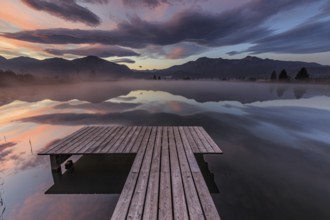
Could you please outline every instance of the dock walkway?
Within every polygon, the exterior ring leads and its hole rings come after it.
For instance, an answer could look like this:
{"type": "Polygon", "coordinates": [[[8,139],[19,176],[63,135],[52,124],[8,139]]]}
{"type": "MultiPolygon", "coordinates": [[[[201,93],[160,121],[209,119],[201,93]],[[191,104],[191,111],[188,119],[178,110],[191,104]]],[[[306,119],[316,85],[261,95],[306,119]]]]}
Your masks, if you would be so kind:
{"type": "Polygon", "coordinates": [[[203,128],[195,126],[164,127],[150,126],[89,126],[81,129],[65,138],[39,154],[42,155],[50,155],[52,169],[59,169],[61,164],[72,155],[123,153],[135,153],[136,156],[118,201],[111,219],[213,219],[220,219],[219,215],[194,155],[194,153],[223,153],[220,149],[203,128]]]}

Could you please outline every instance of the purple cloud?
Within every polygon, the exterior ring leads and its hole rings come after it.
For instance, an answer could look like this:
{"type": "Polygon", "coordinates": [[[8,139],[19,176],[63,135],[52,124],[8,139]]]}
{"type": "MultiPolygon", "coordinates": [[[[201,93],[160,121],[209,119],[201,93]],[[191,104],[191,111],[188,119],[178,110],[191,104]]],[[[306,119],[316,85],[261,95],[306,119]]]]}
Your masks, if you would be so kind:
{"type": "Polygon", "coordinates": [[[245,18],[227,14],[216,15],[185,11],[177,14],[168,21],[164,22],[149,22],[134,16],[127,21],[118,24],[116,29],[110,30],[94,30],[64,29],[60,28],[56,29],[44,29],[28,31],[24,31],[13,33],[4,33],[3,36],[10,38],[31,42],[51,44],[67,44],[96,43],[110,45],[118,45],[136,48],[143,48],[149,45],[170,45],[182,42],[189,42],[207,46],[220,46],[234,44],[242,40],[250,40],[259,37],[260,33],[264,35],[268,31],[248,22],[245,18]],[[231,19],[227,18],[230,16],[235,16],[231,19]]]}
{"type": "Polygon", "coordinates": [[[142,6],[155,7],[161,4],[165,4],[163,3],[169,4],[181,2],[188,2],[188,0],[122,0],[125,5],[136,6],[142,6]]]}
{"type": "Polygon", "coordinates": [[[112,0],[77,0],[81,2],[92,3],[101,4],[105,4],[111,1],[112,0]]]}
{"type": "Polygon", "coordinates": [[[191,43],[180,43],[178,44],[166,46],[162,46],[152,45],[147,47],[141,51],[142,54],[147,57],[152,58],[158,58],[160,57],[168,59],[179,59],[188,57],[197,54],[207,51],[210,48],[198,45],[191,43]]]}
{"type": "MultiPolygon", "coordinates": [[[[261,48],[262,41],[275,42],[272,39],[273,32],[263,25],[267,19],[281,12],[285,11],[308,4],[319,2],[319,0],[287,0],[267,1],[253,0],[241,6],[225,12],[217,14],[207,13],[203,11],[184,11],[176,14],[166,21],[160,22],[153,22],[144,20],[136,16],[130,18],[126,21],[118,23],[116,28],[109,30],[91,30],[69,29],[43,29],[1,34],[5,37],[31,42],[50,44],[79,44],[88,43],[92,44],[115,45],[139,49],[144,49],[149,47],[149,45],[162,47],[167,46],[173,46],[184,43],[206,48],[207,47],[215,47],[239,44],[244,43],[257,43],[256,47],[250,48],[257,53],[266,50],[261,48]]],[[[182,48],[172,52],[167,58],[182,58],[193,54],[189,48],[182,48]]],[[[323,36],[327,33],[324,26],[322,30],[321,26],[313,28],[323,36]]],[[[287,35],[283,36],[283,44],[289,50],[289,45],[285,43],[285,38],[294,35],[292,32],[287,35]]],[[[308,23],[301,25],[300,29],[311,29],[312,27],[308,23]]],[[[231,52],[229,53],[233,55],[240,52],[231,52]]],[[[315,52],[318,48],[312,48],[315,52]]],[[[293,50],[298,50],[298,48],[293,48],[293,50]]],[[[165,53],[169,52],[164,49],[165,53]]],[[[276,51],[276,47],[272,48],[276,51]]]]}
{"type": "Polygon", "coordinates": [[[92,46],[73,49],[46,49],[45,51],[52,54],[56,55],[61,56],[65,54],[71,54],[81,56],[87,56],[91,55],[100,57],[104,58],[116,56],[120,57],[127,56],[137,56],[141,55],[135,52],[135,51],[119,47],[120,46],[98,45],[96,46],[92,46]]]}
{"type": "Polygon", "coordinates": [[[111,62],[120,63],[128,63],[132,64],[136,62],[135,61],[131,59],[125,58],[121,58],[119,59],[111,60],[111,62]]]}
{"type": "Polygon", "coordinates": [[[324,20],[301,25],[293,29],[286,32],[267,37],[261,40],[255,41],[256,45],[249,48],[246,52],[250,52],[255,54],[262,53],[270,52],[281,53],[294,53],[298,54],[309,53],[326,52],[330,51],[330,45],[329,41],[330,33],[330,25],[329,27],[330,20],[324,20]]]}
{"type": "Polygon", "coordinates": [[[90,26],[95,26],[100,24],[100,18],[95,14],[88,9],[79,5],[73,0],[59,1],[61,0],[20,0],[24,3],[30,7],[34,9],[44,11],[57,17],[59,17],[63,19],[75,22],[81,22],[86,24],[90,26]]]}

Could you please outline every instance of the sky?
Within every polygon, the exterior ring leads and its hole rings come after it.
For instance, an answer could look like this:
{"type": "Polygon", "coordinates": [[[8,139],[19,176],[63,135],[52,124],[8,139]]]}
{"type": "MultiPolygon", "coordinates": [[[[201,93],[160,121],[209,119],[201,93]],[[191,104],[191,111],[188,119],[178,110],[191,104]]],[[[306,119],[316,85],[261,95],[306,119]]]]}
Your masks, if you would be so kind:
{"type": "Polygon", "coordinates": [[[0,55],[8,59],[19,56],[25,56],[41,59],[56,57],[71,59],[91,55],[98,56],[104,59],[126,65],[133,69],[160,69],[180,64],[206,56],[214,58],[240,59],[248,55],[281,60],[295,60],[313,62],[330,65],[330,0],[170,0],[1,0],[0,15],[0,55]]]}

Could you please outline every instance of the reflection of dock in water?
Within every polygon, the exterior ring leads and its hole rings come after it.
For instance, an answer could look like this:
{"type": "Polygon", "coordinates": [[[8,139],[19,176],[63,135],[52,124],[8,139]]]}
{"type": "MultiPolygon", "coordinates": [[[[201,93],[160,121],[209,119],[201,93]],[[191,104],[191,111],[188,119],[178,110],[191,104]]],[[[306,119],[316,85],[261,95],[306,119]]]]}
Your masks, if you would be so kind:
{"type": "MultiPolygon", "coordinates": [[[[127,163],[133,163],[128,174],[126,181],[111,219],[141,218],[148,219],[166,218],[171,219],[220,219],[220,218],[199,166],[204,160],[199,154],[207,153],[223,153],[202,127],[176,127],[134,126],[119,127],[107,126],[90,126],[82,128],[39,154],[42,155],[50,155],[52,169],[60,173],[61,164],[72,155],[95,155],[95,157],[106,156],[110,154],[136,154],[134,160],[127,158],[127,163]],[[195,157],[194,153],[198,154],[198,163],[195,157]]],[[[61,187],[62,179],[54,179],[55,184],[47,193],[61,193],[61,190],[68,186],[61,187]]]]}

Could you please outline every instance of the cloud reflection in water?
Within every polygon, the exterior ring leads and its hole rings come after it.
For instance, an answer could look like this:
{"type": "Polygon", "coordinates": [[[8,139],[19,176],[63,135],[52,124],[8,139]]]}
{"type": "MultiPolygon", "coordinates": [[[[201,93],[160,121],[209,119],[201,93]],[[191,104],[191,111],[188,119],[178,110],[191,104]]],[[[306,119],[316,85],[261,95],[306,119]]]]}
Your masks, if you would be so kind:
{"type": "MultiPolygon", "coordinates": [[[[88,219],[100,212],[99,220],[111,214],[111,209],[116,202],[117,196],[111,195],[42,195],[51,184],[52,178],[49,171],[48,158],[32,155],[28,142],[31,138],[34,152],[38,152],[50,142],[63,137],[86,124],[165,125],[202,125],[223,149],[225,154],[220,157],[205,156],[211,170],[215,175],[215,180],[221,194],[214,194],[214,199],[223,219],[305,219],[315,217],[316,212],[318,219],[329,219],[330,214],[327,208],[330,201],[329,173],[330,161],[329,137],[330,129],[330,96],[312,95],[314,91],[308,91],[309,97],[302,97],[298,100],[286,97],[287,91],[283,93],[284,100],[269,99],[261,102],[255,100],[245,103],[243,95],[240,101],[220,100],[216,97],[201,96],[195,95],[199,98],[183,96],[184,92],[172,93],[164,89],[163,91],[149,90],[133,90],[126,94],[97,103],[87,101],[73,100],[65,101],[15,102],[1,107],[0,112],[3,116],[0,132],[8,137],[8,142],[17,143],[9,147],[1,148],[1,153],[11,150],[1,162],[6,172],[7,183],[17,183],[5,185],[8,204],[6,215],[7,219],[18,219],[23,216],[27,219],[58,219],[71,219],[78,214],[80,219],[88,219]],[[22,187],[23,180],[26,186],[18,192],[14,185],[22,187]],[[27,175],[32,173],[34,178],[27,175]]],[[[277,93],[275,88],[272,94],[277,93]]]]}

